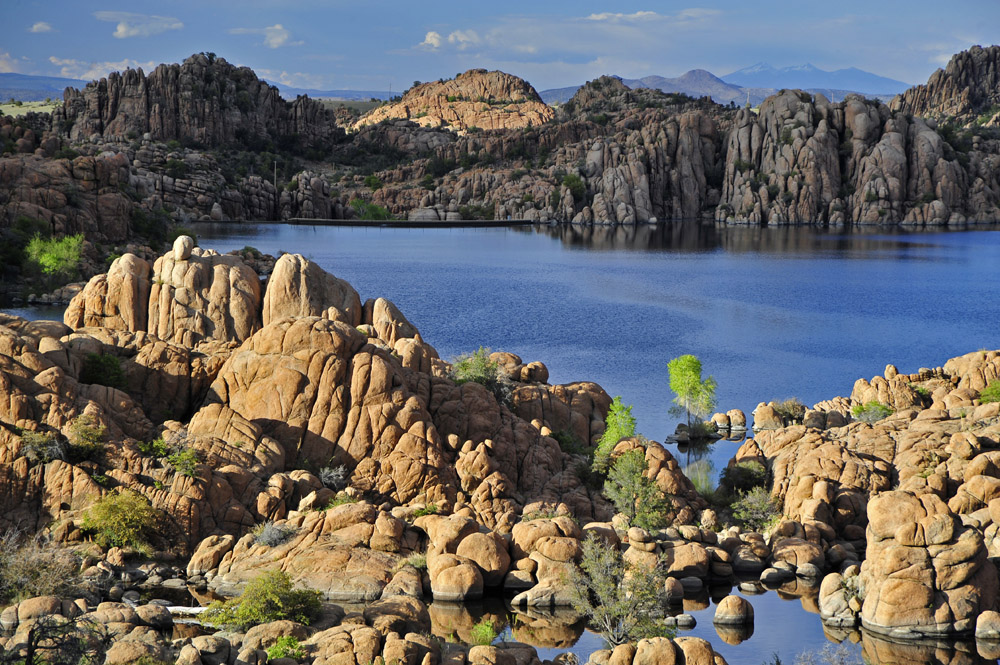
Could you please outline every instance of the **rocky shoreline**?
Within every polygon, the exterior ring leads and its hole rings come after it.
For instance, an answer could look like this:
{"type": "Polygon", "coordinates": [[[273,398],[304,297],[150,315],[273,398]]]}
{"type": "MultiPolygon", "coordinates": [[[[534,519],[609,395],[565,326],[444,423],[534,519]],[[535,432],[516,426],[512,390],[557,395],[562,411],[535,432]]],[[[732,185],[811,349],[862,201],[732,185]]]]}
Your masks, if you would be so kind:
{"type": "MultiPolygon", "coordinates": [[[[889,365],[882,376],[856,382],[853,392],[786,416],[778,404],[760,404],[754,414],[754,437],[744,442],[731,464],[758,464],[782,518],[758,532],[736,525],[728,509],[701,496],[670,453],[655,442],[626,437],[613,447],[612,458],[640,450],[648,477],[670,500],[667,527],[646,530],[630,523],[589,479],[587,450],[601,440],[611,399],[596,383],[549,385],[546,366],[500,352],[491,357],[511,384],[509,402],[474,381],[462,383],[402,313],[386,299],[362,300],[353,287],[296,254],[267,259],[202,250],[186,235],[154,262],[126,253],[73,298],[62,323],[0,317],[0,457],[2,525],[42,535],[61,551],[75,552],[85,581],[78,596],[25,598],[0,613],[5,650],[20,649],[43,616],[84,617],[113,631],[107,663],[125,663],[143,655],[185,663],[266,662],[261,650],[286,635],[307,644],[314,663],[403,662],[417,665],[539,662],[534,648],[516,644],[468,648],[438,643],[440,604],[500,596],[521,612],[547,614],[570,605],[567,582],[589,533],[621,551],[629,565],[664,567],[664,603],[722,583],[754,589],[778,588],[813,605],[832,631],[863,630],[902,641],[975,639],[985,655],[999,636],[996,555],[1000,496],[1000,405],[980,398],[1000,376],[1000,351],[978,351],[906,376],[889,365]],[[163,604],[137,602],[136,590],[189,590],[197,597],[234,596],[265,571],[280,570],[333,605],[310,628],[291,622],[267,623],[246,632],[173,637],[163,632],[174,620],[163,604]],[[135,494],[159,515],[150,557],[130,546],[102,546],[89,520],[95,505],[106,497],[135,494]],[[83,458],[39,448],[39,440],[79,447],[80,422],[99,432],[99,452],[83,458]],[[886,408],[879,418],[861,417],[872,402],[886,408]],[[282,537],[262,538],[264,525],[282,537]],[[362,602],[361,611],[334,608],[362,602]]],[[[594,665],[687,659],[720,665],[724,659],[703,639],[679,637],[644,641],[592,654],[594,665]]],[[[752,622],[752,609],[718,598],[717,621],[752,622]]],[[[734,410],[712,418],[718,425],[747,423],[734,410]]],[[[867,650],[892,651],[872,636],[867,650]]]]}

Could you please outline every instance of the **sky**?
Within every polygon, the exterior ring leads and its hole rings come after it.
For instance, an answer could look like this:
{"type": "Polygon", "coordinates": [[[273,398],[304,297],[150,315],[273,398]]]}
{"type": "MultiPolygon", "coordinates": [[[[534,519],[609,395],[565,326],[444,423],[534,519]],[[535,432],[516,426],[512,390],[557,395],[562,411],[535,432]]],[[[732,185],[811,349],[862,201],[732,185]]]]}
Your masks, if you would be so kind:
{"type": "Polygon", "coordinates": [[[855,67],[912,84],[922,83],[953,54],[974,45],[1000,44],[1000,3],[996,0],[872,0],[825,3],[766,0],[719,2],[638,2],[603,0],[509,0],[500,4],[480,1],[316,0],[128,0],[3,0],[4,27],[0,45],[0,71],[89,79],[137,65],[147,72],[162,62],[180,62],[193,53],[209,50],[237,65],[246,65],[271,82],[299,88],[403,91],[415,81],[447,78],[471,68],[499,69],[526,79],[539,90],[576,85],[607,73],[633,79],[653,74],[670,77],[701,67],[721,76],[761,61],[779,67],[809,63],[826,70],[855,67]]]}

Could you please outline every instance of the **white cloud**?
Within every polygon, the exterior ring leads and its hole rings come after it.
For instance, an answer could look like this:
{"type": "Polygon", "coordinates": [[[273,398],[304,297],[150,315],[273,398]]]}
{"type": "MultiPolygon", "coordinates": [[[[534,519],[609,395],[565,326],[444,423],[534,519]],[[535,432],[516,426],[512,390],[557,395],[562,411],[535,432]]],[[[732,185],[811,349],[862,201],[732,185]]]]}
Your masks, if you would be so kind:
{"type": "Polygon", "coordinates": [[[52,26],[47,22],[41,21],[33,24],[29,31],[29,32],[34,33],[43,33],[52,32],[53,30],[52,26]]]}
{"type": "Polygon", "coordinates": [[[15,73],[19,71],[19,64],[16,58],[12,57],[8,52],[0,52],[0,73],[15,73]]]}
{"type": "Polygon", "coordinates": [[[320,89],[327,87],[326,81],[324,77],[316,74],[300,72],[289,72],[284,70],[260,69],[255,69],[256,73],[269,82],[274,83],[278,83],[284,86],[295,88],[320,89]]]}
{"type": "Polygon", "coordinates": [[[435,31],[428,31],[425,36],[424,41],[417,46],[432,50],[440,48],[442,44],[442,38],[441,34],[435,31]]]}
{"type": "Polygon", "coordinates": [[[463,50],[479,44],[481,40],[477,32],[473,30],[457,30],[449,34],[447,43],[455,45],[461,50],[463,50]]]}
{"type": "Polygon", "coordinates": [[[48,61],[60,68],[60,75],[67,78],[73,78],[87,80],[99,79],[114,71],[122,71],[129,68],[142,68],[148,72],[157,66],[154,61],[142,62],[127,58],[120,61],[87,62],[74,59],[62,59],[52,55],[48,61]]]}
{"type": "Polygon", "coordinates": [[[228,30],[230,34],[254,34],[263,35],[264,39],[263,44],[269,48],[275,49],[285,46],[298,46],[303,44],[303,41],[290,41],[291,33],[281,23],[263,28],[236,28],[228,30]]]}
{"type": "Polygon", "coordinates": [[[647,20],[661,17],[658,13],[650,11],[639,11],[632,14],[617,13],[611,12],[596,13],[585,17],[586,20],[597,21],[628,21],[647,20]]]}
{"type": "Polygon", "coordinates": [[[129,12],[99,11],[93,14],[100,21],[116,23],[116,27],[113,36],[119,39],[135,37],[146,37],[162,33],[171,30],[177,30],[183,28],[184,24],[178,19],[170,17],[138,14],[129,12]]]}

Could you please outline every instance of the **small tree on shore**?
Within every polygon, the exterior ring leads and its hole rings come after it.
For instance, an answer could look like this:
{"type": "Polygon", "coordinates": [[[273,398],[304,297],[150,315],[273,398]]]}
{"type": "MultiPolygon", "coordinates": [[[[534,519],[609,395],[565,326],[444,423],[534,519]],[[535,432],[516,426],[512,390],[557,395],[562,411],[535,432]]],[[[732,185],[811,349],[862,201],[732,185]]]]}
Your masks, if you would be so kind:
{"type": "Polygon", "coordinates": [[[702,379],[702,363],[695,355],[686,354],[668,361],[669,384],[671,391],[675,393],[673,412],[686,415],[688,427],[692,425],[692,416],[703,419],[708,416],[715,407],[715,391],[718,385],[712,376],[702,379]]]}
{"type": "Polygon", "coordinates": [[[668,502],[655,482],[646,476],[647,468],[644,452],[638,449],[629,451],[618,456],[611,467],[604,488],[604,493],[620,513],[624,514],[632,525],[647,529],[659,528],[666,523],[665,514],[668,509],[668,502]]]}
{"type": "Polygon", "coordinates": [[[616,396],[613,400],[606,418],[605,430],[598,442],[593,465],[594,470],[603,473],[607,468],[610,462],[610,456],[616,445],[623,439],[635,436],[636,420],[631,413],[632,405],[626,406],[623,402],[621,396],[616,396]]]}
{"type": "Polygon", "coordinates": [[[660,594],[664,586],[665,576],[661,566],[627,565],[619,549],[591,534],[583,543],[583,552],[579,568],[571,576],[571,601],[574,609],[587,617],[591,627],[602,636],[611,647],[645,638],[660,636],[673,637],[673,630],[665,624],[660,594]]]}

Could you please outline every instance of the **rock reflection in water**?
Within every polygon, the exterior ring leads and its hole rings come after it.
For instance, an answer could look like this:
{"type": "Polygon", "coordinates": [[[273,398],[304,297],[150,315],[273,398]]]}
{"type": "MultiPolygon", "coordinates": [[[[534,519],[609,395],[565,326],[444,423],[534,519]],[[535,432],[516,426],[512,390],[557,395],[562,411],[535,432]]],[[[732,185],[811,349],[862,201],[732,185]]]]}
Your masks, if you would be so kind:
{"type": "Polygon", "coordinates": [[[580,615],[567,608],[560,608],[553,611],[512,609],[502,598],[487,598],[480,602],[462,604],[436,601],[431,603],[428,609],[432,625],[432,633],[448,641],[470,643],[473,626],[485,620],[491,621],[497,631],[508,635],[514,640],[540,648],[568,649],[576,644],[584,630],[584,621],[580,615]]]}
{"type": "Polygon", "coordinates": [[[743,626],[714,624],[714,627],[720,639],[727,644],[732,645],[738,645],[752,637],[754,630],[753,624],[743,626]]]}
{"type": "Polygon", "coordinates": [[[903,642],[893,641],[864,630],[862,636],[862,653],[864,662],[873,665],[978,665],[988,662],[995,662],[994,657],[984,657],[980,654],[975,641],[938,641],[926,640],[903,642]]]}

